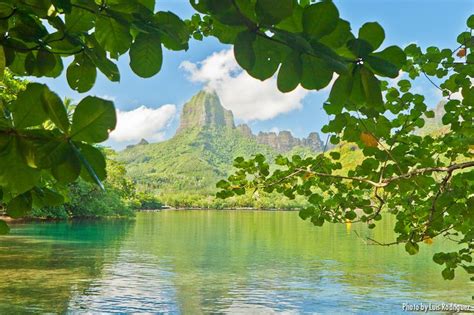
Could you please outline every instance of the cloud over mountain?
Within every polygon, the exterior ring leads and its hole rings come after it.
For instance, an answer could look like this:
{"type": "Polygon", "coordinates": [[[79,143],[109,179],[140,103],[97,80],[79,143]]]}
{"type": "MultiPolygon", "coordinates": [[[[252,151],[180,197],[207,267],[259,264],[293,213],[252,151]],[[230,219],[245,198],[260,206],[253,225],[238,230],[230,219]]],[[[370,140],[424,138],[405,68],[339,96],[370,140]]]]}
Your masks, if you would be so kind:
{"type": "Polygon", "coordinates": [[[300,87],[290,93],[282,93],[278,91],[275,76],[263,82],[252,77],[242,70],[234,58],[233,51],[230,49],[214,53],[200,62],[196,63],[186,61],[181,64],[181,68],[188,72],[189,80],[193,82],[204,83],[207,89],[216,91],[222,101],[224,107],[232,111],[237,118],[244,121],[265,120],[271,119],[281,114],[302,108],[302,100],[310,92],[300,87]]]}
{"type": "Polygon", "coordinates": [[[117,126],[110,136],[111,140],[118,142],[136,142],[143,138],[153,141],[159,141],[163,140],[165,130],[176,116],[177,110],[176,105],[168,104],[155,109],[144,106],[142,106],[130,111],[125,111],[117,110],[117,126]]]}

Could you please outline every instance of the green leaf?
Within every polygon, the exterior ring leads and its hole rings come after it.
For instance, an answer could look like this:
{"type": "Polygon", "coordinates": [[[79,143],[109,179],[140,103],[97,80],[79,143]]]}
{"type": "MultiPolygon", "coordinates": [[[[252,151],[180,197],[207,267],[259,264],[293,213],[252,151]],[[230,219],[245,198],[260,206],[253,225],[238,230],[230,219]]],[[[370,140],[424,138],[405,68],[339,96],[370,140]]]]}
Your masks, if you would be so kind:
{"type": "Polygon", "coordinates": [[[34,207],[42,208],[48,206],[58,206],[63,205],[65,201],[63,196],[60,194],[52,190],[45,187],[41,188],[36,188],[32,191],[33,203],[34,207]]]}
{"type": "Polygon", "coordinates": [[[82,141],[90,143],[98,143],[107,140],[110,131],[114,130],[116,125],[116,114],[113,102],[95,97],[87,96],[77,106],[74,113],[71,131],[71,138],[76,141],[82,141]]]}
{"type": "Polygon", "coordinates": [[[359,30],[359,34],[358,38],[364,40],[370,44],[372,48],[372,51],[374,51],[378,48],[379,48],[385,38],[385,34],[384,30],[380,25],[379,23],[375,22],[368,22],[363,25],[359,30]]]}
{"type": "Polygon", "coordinates": [[[5,235],[9,233],[10,232],[10,228],[6,222],[2,220],[0,220],[0,235],[5,235]]]}
{"type": "Polygon", "coordinates": [[[330,1],[324,1],[305,7],[303,14],[303,24],[304,32],[310,36],[316,38],[320,38],[324,36],[329,34],[335,30],[338,24],[339,18],[339,13],[335,5],[330,1]]]}
{"type": "Polygon", "coordinates": [[[148,78],[153,76],[159,72],[161,68],[163,58],[160,38],[157,35],[140,33],[140,34],[136,36],[135,40],[132,45],[129,52],[130,58],[130,66],[134,73],[144,78],[148,78]]]}
{"type": "Polygon", "coordinates": [[[40,170],[31,167],[27,165],[26,161],[17,137],[0,133],[0,186],[14,194],[21,194],[31,189],[38,183],[40,176],[40,170]]]}
{"type": "Polygon", "coordinates": [[[472,29],[474,29],[474,15],[471,15],[467,20],[467,26],[472,29]]]}
{"type": "Polygon", "coordinates": [[[13,120],[16,128],[22,129],[27,127],[40,125],[49,117],[45,111],[42,103],[43,95],[47,89],[46,85],[37,83],[29,83],[24,91],[19,93],[17,99],[13,104],[12,108],[13,116],[13,120]]]}
{"type": "Polygon", "coordinates": [[[95,82],[97,74],[96,68],[89,58],[84,52],[80,54],[76,55],[74,60],[69,66],[67,70],[67,80],[70,87],[80,93],[86,92],[92,88],[95,82]]]}
{"type": "Polygon", "coordinates": [[[293,14],[293,10],[296,5],[295,0],[281,0],[277,1],[271,0],[257,0],[255,10],[257,14],[258,20],[265,24],[271,25],[276,24],[286,18],[293,14]]]}
{"type": "Polygon", "coordinates": [[[130,32],[129,26],[121,23],[116,20],[116,19],[100,15],[97,18],[95,28],[95,37],[102,47],[107,51],[111,53],[112,58],[116,58],[121,55],[125,53],[130,47],[132,39],[130,32]]]}
{"type": "Polygon", "coordinates": [[[374,56],[382,59],[394,65],[399,69],[405,64],[406,60],[406,56],[402,49],[397,46],[389,46],[380,52],[374,53],[370,56],[374,56]]]}
{"type": "Polygon", "coordinates": [[[414,255],[418,253],[419,252],[419,248],[418,244],[410,241],[405,244],[405,249],[410,255],[414,255]]]}
{"type": "Polygon", "coordinates": [[[289,54],[282,64],[279,71],[277,79],[277,85],[279,90],[284,93],[289,92],[293,90],[297,87],[301,80],[302,72],[303,70],[299,52],[294,52],[289,54]]]}
{"type": "Polygon", "coordinates": [[[256,39],[256,33],[249,31],[245,31],[238,34],[235,41],[234,48],[234,55],[238,63],[242,68],[246,70],[250,70],[254,67],[256,58],[253,46],[253,44],[256,39]]]}
{"type": "Polygon", "coordinates": [[[330,154],[331,158],[335,160],[339,160],[341,155],[340,154],[339,152],[330,152],[330,154]]]}
{"type": "MultiPolygon", "coordinates": [[[[172,50],[188,50],[188,42],[190,35],[187,25],[176,15],[172,12],[168,12],[160,11],[155,14],[154,18],[154,22],[156,23],[160,30],[161,41],[166,48],[172,50]]],[[[149,35],[153,35],[151,31],[149,35]]]]}
{"type": "Polygon", "coordinates": [[[68,33],[80,33],[88,31],[94,27],[95,16],[91,13],[86,10],[76,7],[72,7],[70,13],[65,15],[65,23],[66,29],[68,33]]]}
{"type": "Polygon", "coordinates": [[[267,79],[274,75],[277,70],[280,63],[283,55],[287,52],[286,47],[281,44],[261,36],[257,36],[253,44],[253,48],[255,53],[255,64],[251,69],[247,70],[250,75],[262,81],[267,79]]]}
{"type": "Polygon", "coordinates": [[[380,82],[374,75],[371,71],[364,67],[362,67],[360,72],[361,74],[361,78],[362,84],[366,98],[367,105],[378,108],[383,107],[383,102],[380,84],[380,82]]]}
{"type": "Polygon", "coordinates": [[[88,165],[83,165],[85,166],[81,171],[80,176],[85,180],[90,182],[97,183],[106,179],[106,163],[105,158],[102,152],[98,149],[90,145],[84,144],[77,144],[76,148],[78,148],[81,155],[80,159],[83,163],[85,159],[88,165]]]}
{"type": "Polygon", "coordinates": [[[280,22],[277,26],[278,29],[281,29],[289,32],[296,33],[302,33],[303,31],[303,8],[300,6],[295,6],[293,13],[280,22]]]}
{"type": "Polygon", "coordinates": [[[58,95],[46,88],[42,96],[42,102],[44,110],[47,114],[50,120],[61,130],[66,133],[69,131],[69,121],[66,109],[62,101],[58,95]]]}
{"type": "Polygon", "coordinates": [[[351,76],[347,75],[340,75],[334,84],[331,90],[330,94],[329,99],[331,106],[337,106],[339,107],[345,104],[345,103],[349,98],[351,92],[353,80],[351,76]]]}
{"type": "Polygon", "coordinates": [[[55,55],[48,51],[43,49],[42,49],[38,51],[36,58],[36,64],[35,64],[37,72],[34,73],[35,76],[43,76],[47,75],[53,71],[55,69],[56,65],[56,59],[55,55]]]}
{"type": "Polygon", "coordinates": [[[341,48],[348,40],[353,38],[351,31],[350,23],[344,20],[339,19],[335,30],[329,34],[325,36],[321,37],[320,42],[325,45],[333,49],[341,48]]]}
{"type": "Polygon", "coordinates": [[[302,62],[302,71],[301,84],[305,89],[312,90],[318,90],[323,88],[327,86],[330,82],[333,76],[333,71],[329,68],[325,62],[320,59],[306,54],[302,54],[301,58],[302,62]]]}
{"type": "Polygon", "coordinates": [[[379,75],[386,77],[394,78],[398,77],[400,68],[393,64],[385,60],[378,57],[369,55],[365,59],[365,60],[374,72],[379,75]]]}
{"type": "Polygon", "coordinates": [[[3,81],[5,68],[6,66],[6,60],[5,53],[3,47],[4,46],[0,46],[0,81],[3,81]]]}
{"type": "Polygon", "coordinates": [[[453,280],[455,276],[455,272],[454,269],[448,268],[448,267],[444,269],[443,268],[442,275],[445,280],[453,280]]]}
{"type": "Polygon", "coordinates": [[[24,217],[27,213],[31,211],[32,207],[32,197],[30,192],[28,192],[17,196],[10,201],[7,205],[6,210],[7,215],[13,218],[19,218],[24,217]]]}
{"type": "Polygon", "coordinates": [[[370,54],[373,51],[371,45],[366,41],[362,39],[353,39],[347,42],[347,47],[356,57],[360,58],[364,58],[370,54]]]}
{"type": "Polygon", "coordinates": [[[51,172],[55,179],[59,182],[65,184],[71,183],[75,181],[79,177],[81,170],[81,163],[75,153],[70,149],[67,154],[66,158],[64,160],[61,164],[57,164],[52,167],[51,172]]]}

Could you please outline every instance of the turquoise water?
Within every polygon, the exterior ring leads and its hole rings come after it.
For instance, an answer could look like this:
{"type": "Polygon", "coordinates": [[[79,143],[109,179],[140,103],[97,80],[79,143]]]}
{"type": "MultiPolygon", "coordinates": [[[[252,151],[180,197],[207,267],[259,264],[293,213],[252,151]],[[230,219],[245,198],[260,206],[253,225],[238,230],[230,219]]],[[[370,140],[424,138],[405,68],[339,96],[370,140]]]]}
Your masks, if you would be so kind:
{"type": "Polygon", "coordinates": [[[80,311],[123,312],[222,313],[260,313],[283,312],[293,313],[376,312],[401,312],[401,303],[418,302],[447,302],[471,304],[472,287],[466,273],[459,270],[454,281],[442,281],[439,266],[431,261],[432,253],[452,245],[437,240],[431,245],[422,244],[419,255],[409,257],[402,247],[367,246],[356,234],[373,237],[383,241],[392,241],[391,222],[387,221],[372,232],[359,225],[326,225],[322,228],[317,228],[299,218],[296,212],[217,211],[168,211],[138,214],[135,221],[121,221],[42,223],[16,225],[9,236],[0,237],[0,313],[31,312],[51,312],[60,313],[80,311]]]}

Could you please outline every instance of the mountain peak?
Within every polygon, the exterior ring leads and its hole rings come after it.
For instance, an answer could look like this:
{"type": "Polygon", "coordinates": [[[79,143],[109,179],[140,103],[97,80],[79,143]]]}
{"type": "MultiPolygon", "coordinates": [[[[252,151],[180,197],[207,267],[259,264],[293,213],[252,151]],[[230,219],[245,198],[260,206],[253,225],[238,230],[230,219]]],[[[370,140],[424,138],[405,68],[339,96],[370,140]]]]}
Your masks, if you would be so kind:
{"type": "Polygon", "coordinates": [[[181,114],[180,123],[177,133],[181,133],[185,130],[194,129],[201,129],[207,127],[215,128],[216,127],[224,127],[232,129],[235,128],[233,115],[231,111],[224,108],[216,92],[200,91],[187,102],[184,106],[181,114]]]}

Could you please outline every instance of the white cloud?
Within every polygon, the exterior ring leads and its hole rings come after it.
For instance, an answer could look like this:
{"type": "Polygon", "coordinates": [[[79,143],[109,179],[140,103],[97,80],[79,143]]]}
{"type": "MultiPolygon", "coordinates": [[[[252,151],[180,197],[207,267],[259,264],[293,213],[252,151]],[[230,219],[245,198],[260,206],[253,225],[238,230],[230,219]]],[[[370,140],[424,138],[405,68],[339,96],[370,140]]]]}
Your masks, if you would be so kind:
{"type": "Polygon", "coordinates": [[[247,122],[257,120],[266,120],[271,119],[281,114],[302,108],[302,100],[310,92],[300,87],[289,93],[282,93],[278,91],[275,76],[263,82],[253,78],[244,71],[241,70],[234,57],[232,50],[229,49],[214,53],[202,61],[197,63],[193,63],[186,61],[181,64],[181,68],[187,72],[191,81],[206,84],[206,89],[215,90],[220,97],[224,107],[231,110],[237,118],[247,122]]]}
{"type": "Polygon", "coordinates": [[[164,132],[176,115],[176,105],[168,104],[155,109],[142,106],[130,111],[123,111],[117,110],[117,128],[111,133],[110,138],[117,142],[125,142],[138,141],[144,138],[153,141],[162,141],[164,138],[164,132]]]}

